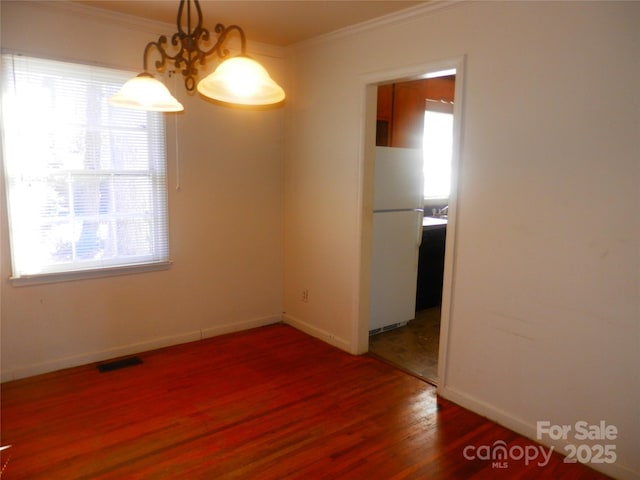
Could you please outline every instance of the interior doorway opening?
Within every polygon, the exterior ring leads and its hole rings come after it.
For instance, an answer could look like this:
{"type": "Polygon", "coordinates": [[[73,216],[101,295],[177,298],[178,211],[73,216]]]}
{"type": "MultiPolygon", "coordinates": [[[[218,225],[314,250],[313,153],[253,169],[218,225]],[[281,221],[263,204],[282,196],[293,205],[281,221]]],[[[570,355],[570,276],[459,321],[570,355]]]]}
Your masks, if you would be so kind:
{"type": "Polygon", "coordinates": [[[422,235],[416,272],[415,316],[403,322],[369,332],[369,353],[435,385],[439,384],[445,368],[439,362],[446,354],[440,346],[445,343],[450,308],[448,303],[443,310],[443,295],[447,302],[450,297],[452,260],[445,281],[445,259],[447,255],[447,244],[453,245],[453,237],[448,242],[450,211],[455,211],[455,195],[457,191],[454,174],[458,155],[456,128],[459,133],[459,119],[454,118],[457,72],[455,68],[433,70],[420,78],[380,83],[377,87],[376,129],[376,147],[417,148],[422,149],[424,182],[422,235]]]}

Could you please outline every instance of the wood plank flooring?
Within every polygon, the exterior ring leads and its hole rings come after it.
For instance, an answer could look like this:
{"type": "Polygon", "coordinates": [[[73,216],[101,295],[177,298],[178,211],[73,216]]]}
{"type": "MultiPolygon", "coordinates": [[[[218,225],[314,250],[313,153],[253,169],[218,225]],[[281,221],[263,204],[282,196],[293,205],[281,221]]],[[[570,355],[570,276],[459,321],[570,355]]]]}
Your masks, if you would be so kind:
{"type": "Polygon", "coordinates": [[[12,447],[2,452],[3,479],[261,479],[430,479],[509,478],[599,479],[605,477],[579,464],[567,464],[555,453],[546,468],[511,459],[505,469],[493,468],[490,460],[467,460],[463,455],[464,446],[492,445],[497,441],[506,441],[508,448],[535,444],[435,395],[435,387],[373,358],[351,356],[287,326],[275,325],[141,354],[142,364],[101,374],[93,364],[2,384],[2,407],[1,443],[12,447]]]}

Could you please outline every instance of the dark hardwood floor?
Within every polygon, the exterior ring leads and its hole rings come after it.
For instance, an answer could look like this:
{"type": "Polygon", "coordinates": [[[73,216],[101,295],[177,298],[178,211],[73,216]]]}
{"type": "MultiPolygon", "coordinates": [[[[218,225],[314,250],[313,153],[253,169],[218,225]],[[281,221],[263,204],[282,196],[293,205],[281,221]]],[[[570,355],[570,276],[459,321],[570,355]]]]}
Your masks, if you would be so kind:
{"type": "Polygon", "coordinates": [[[510,449],[536,445],[531,441],[436,396],[434,386],[373,358],[351,356],[285,325],[276,325],[140,354],[143,364],[101,373],[93,364],[2,384],[2,445],[13,445],[2,452],[3,480],[8,479],[279,479],[421,479],[518,478],[591,479],[606,478],[580,464],[563,464],[563,457],[554,453],[546,467],[514,459],[496,469],[490,460],[465,459],[465,447],[491,446],[503,440],[510,449]]]}

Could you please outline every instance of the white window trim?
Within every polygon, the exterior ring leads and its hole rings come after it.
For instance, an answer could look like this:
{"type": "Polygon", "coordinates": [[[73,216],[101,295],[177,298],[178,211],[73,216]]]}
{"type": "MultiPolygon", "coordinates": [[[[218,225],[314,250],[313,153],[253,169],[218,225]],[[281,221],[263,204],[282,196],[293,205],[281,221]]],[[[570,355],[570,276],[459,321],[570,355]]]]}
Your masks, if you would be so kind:
{"type": "MultiPolygon", "coordinates": [[[[169,269],[172,263],[171,258],[167,258],[146,262],[139,258],[137,263],[109,265],[67,270],[68,271],[42,272],[27,274],[23,273],[17,276],[13,272],[8,278],[12,286],[23,286],[43,284],[98,278],[166,270],[169,269]]],[[[166,241],[167,248],[169,248],[168,211],[164,214],[167,215],[166,222],[167,222],[166,241]]],[[[9,195],[8,185],[5,185],[5,190],[3,194],[5,197],[9,195]]],[[[4,181],[8,182],[10,178],[3,173],[4,181]]],[[[165,201],[165,208],[168,209],[168,197],[165,201]]],[[[166,184],[164,195],[168,195],[168,190],[166,184]]],[[[166,181],[166,156],[165,158],[165,183],[166,181]]],[[[10,52],[3,51],[2,54],[10,54],[10,52]]],[[[166,144],[165,146],[165,156],[166,154],[166,144]]],[[[9,210],[6,215],[10,215],[9,210]]]]}
{"type": "Polygon", "coordinates": [[[116,276],[144,273],[156,271],[168,270],[173,262],[171,260],[163,262],[151,263],[133,265],[129,265],[113,267],[105,267],[97,269],[87,270],[28,275],[23,275],[19,277],[9,277],[11,284],[16,287],[74,281],[116,276]]]}

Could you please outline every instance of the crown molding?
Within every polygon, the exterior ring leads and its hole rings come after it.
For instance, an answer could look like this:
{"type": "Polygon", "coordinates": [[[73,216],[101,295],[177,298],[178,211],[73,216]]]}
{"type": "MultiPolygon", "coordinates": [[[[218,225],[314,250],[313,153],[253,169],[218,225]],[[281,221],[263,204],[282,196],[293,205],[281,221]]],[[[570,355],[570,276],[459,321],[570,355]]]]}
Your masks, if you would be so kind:
{"type": "Polygon", "coordinates": [[[415,19],[416,16],[429,15],[442,10],[450,8],[459,4],[463,3],[468,0],[432,0],[422,4],[363,22],[345,27],[295,44],[287,47],[294,50],[320,44],[376,29],[381,27],[399,24],[415,19]]]}
{"type": "MultiPolygon", "coordinates": [[[[106,23],[115,24],[140,32],[147,33],[151,36],[149,41],[156,40],[158,36],[163,35],[170,37],[176,30],[176,23],[167,23],[127,14],[76,3],[69,0],[33,0],[28,3],[39,9],[47,8],[52,11],[58,11],[81,18],[102,21],[106,23]]],[[[285,57],[285,48],[269,44],[247,40],[247,47],[253,54],[281,58],[285,57]]],[[[234,51],[234,47],[230,47],[230,51],[234,51]]]]}
{"type": "Polygon", "coordinates": [[[36,8],[62,12],[82,18],[103,21],[107,23],[117,24],[124,27],[159,35],[168,28],[172,28],[171,25],[166,23],[126,14],[77,3],[67,0],[33,0],[28,3],[36,6],[36,8]]]}

